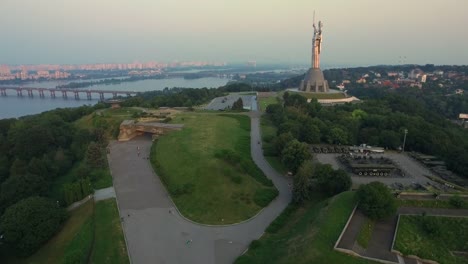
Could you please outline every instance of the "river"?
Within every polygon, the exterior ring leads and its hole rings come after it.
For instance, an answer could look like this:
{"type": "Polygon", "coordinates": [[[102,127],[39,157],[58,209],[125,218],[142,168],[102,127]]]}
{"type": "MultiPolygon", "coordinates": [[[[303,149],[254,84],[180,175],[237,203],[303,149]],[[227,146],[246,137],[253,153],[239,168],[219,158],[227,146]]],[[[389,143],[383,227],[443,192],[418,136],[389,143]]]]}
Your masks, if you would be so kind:
{"type": "MultiPolygon", "coordinates": [[[[93,100],[85,100],[87,99],[76,100],[70,95],[68,100],[61,98],[59,94],[55,99],[49,97],[49,93],[45,93],[45,98],[39,98],[39,94],[35,93],[33,99],[27,96],[18,97],[14,91],[8,89],[6,97],[0,97],[0,119],[17,117],[39,113],[57,108],[74,107],[90,104],[94,104],[98,102],[97,95],[93,95],[93,100]]],[[[209,78],[190,79],[178,78],[158,79],[154,79],[131,82],[124,82],[120,84],[108,85],[96,85],[91,87],[83,88],[82,89],[124,91],[135,91],[140,92],[158,90],[162,90],[167,87],[201,88],[205,87],[210,88],[214,88],[225,85],[230,79],[223,78],[207,77],[209,78]]],[[[55,88],[58,85],[68,83],[61,81],[49,81],[45,82],[31,83],[21,85],[25,87],[55,88]]]]}

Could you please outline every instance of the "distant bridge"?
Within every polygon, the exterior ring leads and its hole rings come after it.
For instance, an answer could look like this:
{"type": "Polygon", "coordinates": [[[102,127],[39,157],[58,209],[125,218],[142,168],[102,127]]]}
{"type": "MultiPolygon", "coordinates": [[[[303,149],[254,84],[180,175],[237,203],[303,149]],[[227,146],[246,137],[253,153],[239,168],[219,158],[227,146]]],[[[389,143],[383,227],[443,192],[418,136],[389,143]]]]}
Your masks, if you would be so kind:
{"type": "Polygon", "coordinates": [[[47,88],[21,87],[0,87],[0,96],[7,96],[7,90],[11,90],[15,91],[18,97],[22,97],[27,95],[29,97],[33,97],[36,92],[40,98],[44,98],[46,93],[49,93],[51,98],[56,98],[56,96],[60,96],[67,100],[69,94],[73,96],[76,100],[80,99],[80,94],[85,94],[87,99],[90,100],[92,99],[92,94],[98,94],[101,101],[105,99],[104,94],[112,94],[113,98],[115,98],[119,95],[125,95],[129,97],[133,95],[136,95],[140,92],[132,91],[121,91],[103,90],[69,89],[47,88]]]}

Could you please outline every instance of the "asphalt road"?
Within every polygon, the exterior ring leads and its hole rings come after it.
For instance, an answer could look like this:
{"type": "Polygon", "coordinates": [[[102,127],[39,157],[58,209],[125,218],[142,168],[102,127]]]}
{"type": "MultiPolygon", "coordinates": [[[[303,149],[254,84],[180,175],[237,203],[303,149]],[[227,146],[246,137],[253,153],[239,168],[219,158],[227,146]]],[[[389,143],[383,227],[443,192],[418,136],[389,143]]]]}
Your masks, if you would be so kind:
{"type": "Polygon", "coordinates": [[[271,168],[263,156],[260,142],[259,119],[259,112],[251,112],[251,146],[252,158],[259,168],[272,180],[280,192],[279,196],[255,217],[242,223],[228,226],[208,226],[196,224],[187,220],[179,214],[162,183],[154,172],[148,159],[152,142],[149,137],[139,137],[127,142],[111,142],[110,147],[109,162],[114,181],[114,186],[128,247],[131,262],[136,264],[145,263],[202,263],[206,264],[231,263],[248,248],[249,242],[260,237],[266,228],[283,210],[289,203],[292,197],[288,180],[271,168]]]}

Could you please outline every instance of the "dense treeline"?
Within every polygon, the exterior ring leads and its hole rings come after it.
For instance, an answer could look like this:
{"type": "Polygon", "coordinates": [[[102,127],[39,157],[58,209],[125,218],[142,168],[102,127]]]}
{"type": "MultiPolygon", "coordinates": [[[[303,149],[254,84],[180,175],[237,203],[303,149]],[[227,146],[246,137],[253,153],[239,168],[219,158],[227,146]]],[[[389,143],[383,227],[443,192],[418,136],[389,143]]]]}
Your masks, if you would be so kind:
{"type": "Polygon", "coordinates": [[[438,156],[443,159],[451,170],[465,177],[468,170],[468,132],[457,125],[453,124],[438,113],[429,108],[423,103],[416,99],[396,93],[385,93],[381,98],[369,99],[359,104],[348,104],[331,107],[323,107],[316,101],[307,103],[305,98],[297,94],[284,93],[284,105],[278,104],[270,105],[267,109],[268,117],[278,129],[276,138],[270,139],[274,143],[272,148],[266,149],[268,155],[282,155],[286,145],[293,139],[312,144],[321,143],[352,145],[364,143],[375,145],[392,149],[396,149],[402,145],[404,130],[408,129],[408,134],[405,149],[438,156]]]}
{"type": "Polygon", "coordinates": [[[429,84],[424,86],[425,88],[421,89],[413,88],[400,88],[396,90],[388,88],[350,88],[348,93],[362,99],[376,99],[389,94],[396,94],[407,98],[419,103],[418,104],[422,107],[431,111],[432,112],[440,114],[449,119],[456,119],[460,113],[468,113],[468,93],[459,95],[457,94],[447,95],[447,92],[439,87],[434,87],[429,84]]]}
{"type": "Polygon", "coordinates": [[[89,171],[82,171],[77,181],[64,184],[60,184],[60,178],[69,172],[73,165],[81,160],[92,159],[94,163],[99,160],[89,146],[96,144],[104,144],[101,130],[97,129],[91,130],[79,129],[72,123],[80,118],[91,113],[102,105],[91,107],[87,106],[49,111],[38,115],[23,117],[19,119],[0,119],[0,232],[3,236],[4,247],[13,249],[14,253],[22,256],[32,254],[41,244],[49,239],[56,231],[65,218],[65,213],[62,207],[80,199],[92,192],[91,182],[89,176],[89,171]],[[60,190],[58,195],[52,191],[57,184],[60,190]]]}
{"type": "Polygon", "coordinates": [[[158,91],[151,91],[142,93],[125,101],[121,106],[136,106],[157,108],[160,107],[191,107],[204,104],[216,97],[224,96],[229,93],[238,92],[270,91],[279,89],[278,87],[274,88],[269,86],[269,88],[252,86],[248,84],[240,82],[234,82],[218,88],[168,88],[158,91]]]}
{"type": "Polygon", "coordinates": [[[81,88],[90,87],[96,85],[111,85],[120,84],[126,82],[132,82],[150,79],[162,79],[166,77],[162,75],[157,75],[155,76],[135,76],[124,78],[117,78],[105,79],[96,81],[76,82],[71,82],[67,84],[61,85],[55,87],[60,89],[63,88],[81,88]]]}

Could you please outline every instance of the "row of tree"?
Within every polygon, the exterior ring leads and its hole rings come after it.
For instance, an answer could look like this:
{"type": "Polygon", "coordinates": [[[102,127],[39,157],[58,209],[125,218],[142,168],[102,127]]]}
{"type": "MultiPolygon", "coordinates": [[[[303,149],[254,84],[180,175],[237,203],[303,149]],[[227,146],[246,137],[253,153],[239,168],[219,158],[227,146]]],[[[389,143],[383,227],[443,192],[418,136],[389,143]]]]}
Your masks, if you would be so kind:
{"type": "Polygon", "coordinates": [[[403,143],[404,131],[408,130],[405,149],[438,156],[446,162],[449,169],[468,178],[468,131],[449,121],[438,113],[418,101],[411,98],[394,93],[384,94],[381,98],[367,99],[364,103],[339,105],[331,107],[323,107],[315,100],[308,104],[305,98],[298,94],[290,94],[286,92],[283,97],[283,104],[272,104],[266,108],[267,116],[277,128],[277,136],[268,140],[273,142],[272,147],[266,150],[268,155],[282,156],[284,147],[293,139],[310,144],[321,143],[343,145],[355,145],[363,143],[394,149],[401,147],[403,143]]]}

